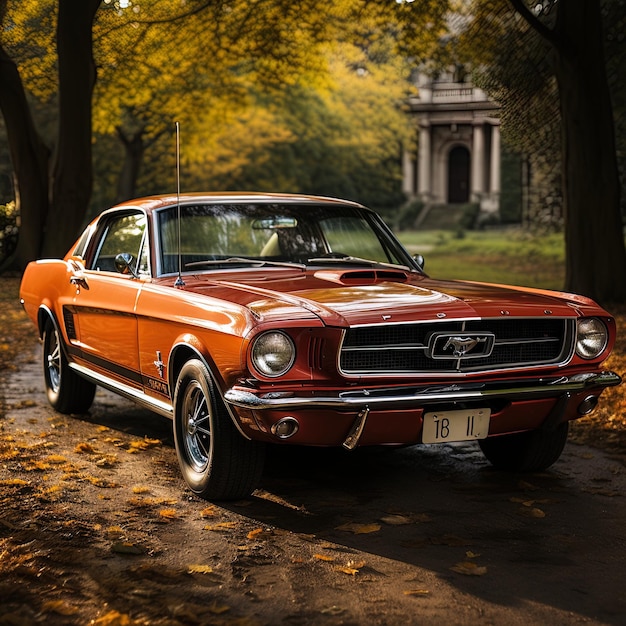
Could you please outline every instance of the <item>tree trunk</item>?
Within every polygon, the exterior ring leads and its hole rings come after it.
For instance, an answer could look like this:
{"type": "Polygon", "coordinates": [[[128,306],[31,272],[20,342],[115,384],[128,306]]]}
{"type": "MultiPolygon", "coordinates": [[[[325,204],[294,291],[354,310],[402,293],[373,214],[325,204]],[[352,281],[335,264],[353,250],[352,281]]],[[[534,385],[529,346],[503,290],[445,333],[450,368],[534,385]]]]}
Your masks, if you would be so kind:
{"type": "Polygon", "coordinates": [[[616,153],[614,124],[604,56],[601,15],[599,0],[578,0],[559,3],[555,33],[558,43],[555,68],[559,89],[562,131],[563,189],[565,213],[566,269],[566,290],[590,296],[601,303],[626,302],[626,255],[620,207],[620,187],[616,153]]]}
{"type": "Polygon", "coordinates": [[[136,197],[136,186],[142,162],[145,149],[143,138],[143,131],[138,131],[128,138],[122,130],[118,127],[117,134],[124,147],[124,158],[122,167],[119,175],[117,189],[117,196],[116,200],[118,203],[136,197]]]}
{"type": "Polygon", "coordinates": [[[42,255],[55,257],[63,255],[79,234],[87,211],[92,189],[92,95],[96,77],[96,72],[93,57],[92,32],[93,20],[101,0],[59,0],[57,31],[57,40],[59,75],[59,117],[58,140],[52,184],[52,201],[47,221],[46,235],[42,255]]]}
{"type": "Polygon", "coordinates": [[[35,128],[19,73],[15,64],[0,45],[0,109],[4,117],[12,163],[16,181],[16,199],[21,222],[17,247],[9,262],[12,267],[23,269],[28,262],[35,259],[39,256],[44,235],[43,228],[48,208],[48,172],[49,152],[35,128]]]}

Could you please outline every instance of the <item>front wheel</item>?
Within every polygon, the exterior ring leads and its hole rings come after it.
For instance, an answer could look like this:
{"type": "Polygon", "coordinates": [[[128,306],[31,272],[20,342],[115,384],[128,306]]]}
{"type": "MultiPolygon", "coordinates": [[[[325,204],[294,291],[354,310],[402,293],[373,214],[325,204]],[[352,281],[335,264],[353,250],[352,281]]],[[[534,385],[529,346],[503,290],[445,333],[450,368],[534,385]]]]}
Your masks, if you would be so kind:
{"type": "Polygon", "coordinates": [[[568,436],[569,422],[564,422],[553,430],[536,430],[493,437],[479,440],[480,447],[487,460],[497,469],[508,471],[517,471],[524,472],[541,471],[547,468],[557,461],[563,450],[568,436]]]}
{"type": "Polygon", "coordinates": [[[245,439],[234,425],[222,400],[215,391],[208,369],[203,362],[197,359],[191,359],[183,367],[178,377],[174,400],[174,435],[177,454],[183,477],[192,491],[202,498],[219,500],[238,499],[248,496],[256,487],[261,477],[266,447],[262,443],[245,439]]]}
{"type": "Polygon", "coordinates": [[[57,329],[51,319],[46,319],[43,336],[43,363],[44,377],[48,401],[55,410],[65,414],[78,414],[85,413],[90,407],[93,401],[96,389],[96,385],[84,379],[74,372],[69,366],[63,350],[61,338],[57,329]]]}

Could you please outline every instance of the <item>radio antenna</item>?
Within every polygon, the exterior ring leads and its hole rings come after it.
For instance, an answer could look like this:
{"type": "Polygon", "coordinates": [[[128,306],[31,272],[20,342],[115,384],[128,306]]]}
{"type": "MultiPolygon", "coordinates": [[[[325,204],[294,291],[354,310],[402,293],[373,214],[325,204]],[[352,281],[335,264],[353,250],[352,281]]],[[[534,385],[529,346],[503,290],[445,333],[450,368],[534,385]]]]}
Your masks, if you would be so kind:
{"type": "Polygon", "coordinates": [[[180,125],[178,121],[175,122],[176,136],[176,173],[177,195],[177,240],[178,272],[178,276],[174,284],[175,287],[184,287],[185,283],[182,277],[182,263],[181,240],[181,216],[180,193],[180,125]]]}

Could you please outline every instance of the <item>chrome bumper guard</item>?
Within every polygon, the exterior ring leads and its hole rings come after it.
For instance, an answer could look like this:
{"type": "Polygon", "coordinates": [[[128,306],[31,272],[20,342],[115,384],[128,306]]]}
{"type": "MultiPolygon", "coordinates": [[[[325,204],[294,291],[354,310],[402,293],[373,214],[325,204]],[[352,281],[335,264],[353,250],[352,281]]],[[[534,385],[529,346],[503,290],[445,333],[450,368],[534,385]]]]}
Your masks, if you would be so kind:
{"type": "Polygon", "coordinates": [[[318,395],[303,396],[290,392],[275,391],[259,394],[244,388],[232,388],[225,393],[225,400],[234,406],[255,410],[296,408],[309,409],[322,408],[349,409],[369,407],[371,409],[399,408],[409,406],[419,406],[434,402],[459,402],[463,401],[501,399],[519,400],[547,398],[587,391],[591,391],[621,384],[621,376],[611,371],[585,373],[568,376],[482,383],[472,382],[447,385],[421,386],[410,388],[401,388],[365,389],[345,391],[332,396],[318,395]]]}

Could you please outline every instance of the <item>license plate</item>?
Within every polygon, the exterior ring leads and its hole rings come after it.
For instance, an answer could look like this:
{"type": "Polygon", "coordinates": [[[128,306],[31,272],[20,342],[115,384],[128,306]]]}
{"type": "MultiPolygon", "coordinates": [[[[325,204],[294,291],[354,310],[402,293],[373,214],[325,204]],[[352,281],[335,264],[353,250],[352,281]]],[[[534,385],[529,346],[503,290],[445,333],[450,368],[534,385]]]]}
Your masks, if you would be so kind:
{"type": "Polygon", "coordinates": [[[422,438],[423,443],[437,443],[463,441],[486,438],[488,434],[491,410],[485,408],[473,410],[456,410],[426,413],[424,416],[422,438]]]}

